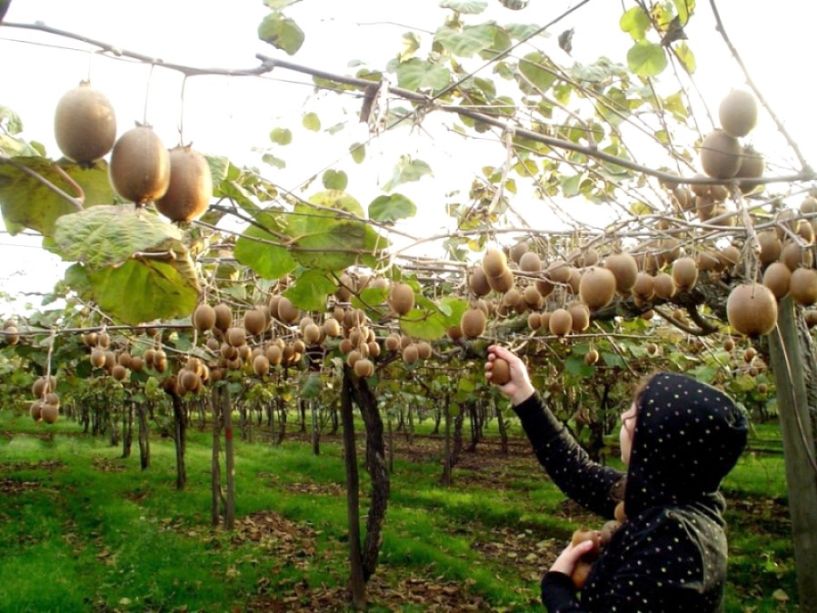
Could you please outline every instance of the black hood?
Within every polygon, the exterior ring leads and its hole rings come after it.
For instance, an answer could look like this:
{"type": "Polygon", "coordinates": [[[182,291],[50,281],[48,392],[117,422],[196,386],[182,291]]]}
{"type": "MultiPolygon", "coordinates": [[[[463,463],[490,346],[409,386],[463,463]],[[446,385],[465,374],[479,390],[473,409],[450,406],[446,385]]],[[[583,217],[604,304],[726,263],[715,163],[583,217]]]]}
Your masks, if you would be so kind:
{"type": "Polygon", "coordinates": [[[685,375],[669,373],[661,373],[652,377],[645,387],[637,406],[637,415],[625,493],[625,508],[629,517],[634,517],[647,508],[661,505],[686,503],[705,499],[716,493],[723,477],[732,469],[745,446],[747,437],[747,421],[744,413],[725,393],[685,375]]]}

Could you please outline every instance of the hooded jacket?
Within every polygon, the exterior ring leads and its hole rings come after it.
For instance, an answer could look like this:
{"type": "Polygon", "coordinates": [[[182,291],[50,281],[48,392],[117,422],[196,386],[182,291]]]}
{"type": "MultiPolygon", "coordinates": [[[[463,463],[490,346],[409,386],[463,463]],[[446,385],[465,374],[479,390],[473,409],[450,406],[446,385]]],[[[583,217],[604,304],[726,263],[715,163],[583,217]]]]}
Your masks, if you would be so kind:
{"type": "Polygon", "coordinates": [[[592,568],[579,600],[571,579],[561,572],[548,572],[542,580],[542,600],[549,611],[646,611],[693,611],[701,613],[720,609],[726,573],[727,546],[722,515],[726,503],[718,490],[722,478],[731,470],[746,445],[747,423],[744,413],[722,392],[685,375],[662,373],[652,376],[639,399],[628,473],[595,464],[535,393],[515,408],[539,461],[562,492],[595,513],[612,519],[616,504],[623,499],[628,520],[616,532],[592,568]]]}

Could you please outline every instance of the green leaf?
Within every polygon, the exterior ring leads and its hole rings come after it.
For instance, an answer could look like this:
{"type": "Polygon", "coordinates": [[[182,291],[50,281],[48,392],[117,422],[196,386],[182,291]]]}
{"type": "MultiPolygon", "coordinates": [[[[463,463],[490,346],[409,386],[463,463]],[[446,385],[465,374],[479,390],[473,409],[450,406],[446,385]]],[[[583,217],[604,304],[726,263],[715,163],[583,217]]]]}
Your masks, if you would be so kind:
{"type": "Polygon", "coordinates": [[[274,9],[282,9],[295,3],[300,0],[264,0],[264,4],[269,8],[274,9]]]}
{"type": "Polygon", "coordinates": [[[646,12],[640,7],[637,6],[630,9],[623,14],[619,23],[621,30],[630,34],[634,41],[638,42],[643,40],[647,31],[651,25],[650,19],[646,12]]]}
{"type": "MultiPolygon", "coordinates": [[[[286,247],[262,243],[255,239],[279,243],[279,239],[269,232],[254,225],[250,225],[236,242],[234,254],[239,263],[250,267],[256,274],[265,279],[278,279],[286,275],[296,268],[297,263],[286,247]]],[[[262,212],[257,217],[257,221],[264,226],[275,231],[282,230],[281,225],[272,213],[262,212]]]]}
{"type": "Polygon", "coordinates": [[[322,184],[328,189],[341,191],[345,189],[348,183],[348,178],[345,172],[330,169],[325,171],[322,177],[322,184]]]}
{"type": "Polygon", "coordinates": [[[424,340],[434,340],[442,337],[446,334],[447,328],[444,315],[436,310],[419,309],[415,308],[407,314],[400,318],[400,326],[403,332],[410,336],[424,340]]]}
{"type": "Polygon", "coordinates": [[[284,294],[294,305],[303,310],[310,311],[316,311],[325,309],[328,295],[333,294],[337,287],[334,281],[328,277],[326,273],[315,270],[308,270],[299,277],[294,286],[286,290],[284,294]]]}
{"type": "MultiPolygon", "coordinates": [[[[356,199],[350,195],[338,190],[329,190],[314,194],[309,198],[309,202],[323,207],[345,211],[354,215],[362,219],[364,218],[364,212],[362,207],[356,199]]],[[[302,206],[306,207],[303,212],[310,210],[315,212],[315,208],[304,205],[296,207],[296,210],[301,210],[302,206]]],[[[324,216],[334,217],[334,214],[330,211],[318,212],[324,216]]]]}
{"type": "Polygon", "coordinates": [[[136,209],[131,205],[101,205],[75,213],[64,215],[57,219],[54,234],[54,244],[58,253],[66,260],[81,262],[95,268],[118,265],[132,257],[136,252],[154,252],[169,251],[181,253],[185,251],[180,230],[153,213],[140,209],[136,209]]]}
{"type": "Polygon", "coordinates": [[[394,222],[398,220],[413,217],[417,211],[416,205],[409,199],[403,195],[398,193],[388,195],[382,195],[378,197],[369,204],[368,210],[370,219],[382,222],[394,222]]]}
{"type": "Polygon", "coordinates": [[[321,127],[321,123],[320,119],[316,113],[312,112],[303,115],[302,120],[302,125],[307,129],[311,131],[319,131],[321,127]]]}
{"type": "Polygon", "coordinates": [[[404,33],[402,39],[402,48],[398,58],[400,62],[404,62],[411,58],[420,46],[420,39],[414,32],[404,33]]]}
{"type": "Polygon", "coordinates": [[[696,0],[673,0],[680,22],[682,26],[686,25],[689,19],[690,15],[694,12],[695,8],[696,0]]]}
{"type": "Polygon", "coordinates": [[[625,361],[621,357],[621,356],[615,353],[605,352],[601,352],[601,357],[604,363],[608,366],[614,368],[622,368],[626,366],[625,361]]]}
{"type": "Polygon", "coordinates": [[[303,43],[305,37],[304,33],[296,23],[291,19],[284,16],[279,11],[274,11],[265,17],[258,28],[258,37],[263,41],[268,43],[290,55],[294,55],[299,50],[303,43]]]}
{"type": "Polygon", "coordinates": [[[497,28],[494,24],[483,24],[474,26],[465,26],[461,31],[444,25],[435,33],[435,41],[448,50],[452,55],[465,57],[469,57],[478,52],[493,47],[497,28]]]}
{"type": "Polygon", "coordinates": [[[662,46],[645,40],[642,40],[629,49],[627,59],[630,70],[639,76],[646,77],[653,77],[658,75],[666,68],[667,62],[666,55],[662,46]]]}
{"type": "Polygon", "coordinates": [[[168,319],[187,316],[194,310],[199,298],[199,285],[189,256],[171,263],[152,260],[131,260],[120,266],[88,271],[94,299],[106,313],[127,324],[134,325],[158,319],[168,319]]]}
{"type": "Polygon", "coordinates": [[[525,78],[533,84],[539,91],[544,92],[548,90],[557,79],[553,72],[545,69],[549,63],[548,59],[541,52],[534,52],[528,54],[522,58],[519,63],[519,70],[525,78]]]}
{"type": "Polygon", "coordinates": [[[323,387],[319,373],[311,372],[304,377],[299,396],[305,399],[313,399],[318,398],[323,387]]]}
{"type": "Polygon", "coordinates": [[[432,171],[428,164],[420,160],[413,160],[410,155],[402,155],[398,163],[395,168],[392,178],[384,186],[384,191],[389,192],[393,190],[396,186],[404,183],[417,181],[425,175],[432,175],[432,171]]]}
{"type": "Polygon", "coordinates": [[[81,264],[76,263],[67,268],[64,274],[64,280],[68,287],[78,295],[82,299],[87,301],[92,299],[92,288],[91,281],[86,268],[81,264]]]}
{"type": "Polygon", "coordinates": [[[446,327],[454,326],[459,324],[462,318],[462,316],[469,307],[469,303],[464,299],[453,297],[446,297],[441,300],[440,308],[449,312],[445,315],[445,323],[446,327]]]}
{"type": "Polygon", "coordinates": [[[276,168],[281,169],[286,168],[286,162],[282,159],[275,156],[271,154],[264,154],[262,157],[262,161],[267,164],[276,168]]]}
{"type": "Polygon", "coordinates": [[[270,139],[275,143],[280,145],[285,146],[291,143],[292,139],[292,133],[289,129],[283,128],[274,128],[270,133],[270,139]]]}
{"type": "Polygon", "coordinates": [[[584,178],[584,172],[576,175],[568,177],[562,177],[561,180],[563,196],[567,197],[572,197],[578,195],[580,191],[581,182],[584,178]]]}
{"type": "Polygon", "coordinates": [[[397,64],[395,69],[399,87],[413,91],[424,90],[438,91],[445,88],[450,83],[450,72],[446,67],[440,64],[434,64],[417,58],[413,58],[407,61],[397,64]]]}
{"type": "Polygon", "coordinates": [[[230,165],[229,161],[226,157],[218,156],[209,156],[209,155],[204,157],[206,158],[211,174],[212,181],[214,185],[219,184],[227,178],[230,165]]]}
{"type": "Polygon", "coordinates": [[[689,74],[693,74],[697,67],[696,60],[694,54],[688,45],[683,41],[673,47],[679,59],[682,63],[685,69],[689,74]]]}
{"type": "Polygon", "coordinates": [[[366,152],[365,144],[361,143],[354,143],[349,148],[352,158],[355,163],[359,164],[363,162],[365,158],[366,152]]]}
{"type": "Polygon", "coordinates": [[[441,0],[440,7],[446,9],[451,9],[462,14],[480,14],[487,8],[487,0],[441,0]]]}
{"type": "Polygon", "coordinates": [[[565,371],[572,375],[582,378],[586,378],[592,376],[594,372],[594,367],[585,363],[581,356],[571,355],[565,360],[564,367],[565,365],[565,371]]]}
{"type": "MultiPolygon", "coordinates": [[[[8,231],[14,235],[25,227],[50,237],[53,233],[55,222],[60,216],[76,212],[76,208],[69,202],[45,186],[42,182],[9,163],[0,161],[0,206],[8,231]]],[[[45,158],[35,157],[12,158],[17,164],[27,168],[66,192],[73,195],[74,190],[58,172],[57,166],[82,187],[85,196],[84,207],[88,208],[103,203],[114,203],[114,194],[109,181],[106,161],[98,161],[89,169],[67,161],[53,162],[45,158]]]]}

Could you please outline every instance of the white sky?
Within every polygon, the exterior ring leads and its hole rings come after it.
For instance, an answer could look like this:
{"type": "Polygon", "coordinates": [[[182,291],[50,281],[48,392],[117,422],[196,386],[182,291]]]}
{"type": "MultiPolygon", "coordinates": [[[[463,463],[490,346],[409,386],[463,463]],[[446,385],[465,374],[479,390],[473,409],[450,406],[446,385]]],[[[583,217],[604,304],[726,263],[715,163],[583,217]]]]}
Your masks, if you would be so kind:
{"type": "MultiPolygon", "coordinates": [[[[258,148],[270,148],[269,131],[278,126],[293,128],[294,144],[274,152],[288,163],[284,171],[264,167],[266,176],[292,189],[328,165],[349,172],[349,190],[365,207],[389,177],[400,154],[408,153],[431,164],[435,177],[397,188],[418,203],[419,215],[400,227],[419,235],[429,235],[448,221],[443,212],[446,192],[467,186],[483,164],[501,165],[505,151],[496,143],[465,140],[438,127],[453,124],[453,117],[429,117],[424,125],[428,132],[403,130],[379,139],[367,149],[367,174],[363,176],[345,154],[350,143],[367,139],[368,133],[355,119],[358,104],[332,94],[314,95],[311,87],[286,83],[280,78],[309,84],[309,76],[279,70],[265,78],[196,77],[187,82],[184,105],[184,139],[205,153],[227,155],[236,163],[255,163],[258,148]],[[346,118],[348,127],[334,137],[299,130],[302,112],[317,111],[324,128],[346,118]]],[[[6,16],[8,22],[31,23],[36,21],[165,60],[203,67],[248,68],[257,65],[256,52],[283,58],[284,54],[257,39],[256,28],[268,11],[260,0],[138,0],[14,0],[6,16]]],[[[181,79],[178,73],[139,64],[98,57],[77,41],[0,26],[0,104],[17,112],[25,124],[24,138],[43,142],[52,156],[60,156],[52,135],[53,109],[61,95],[87,77],[114,102],[120,134],[142,118],[147,91],[147,118],[169,147],[178,143],[181,79]],[[24,44],[21,40],[31,40],[81,51],[24,44]]],[[[801,0],[777,0],[772,11],[767,3],[723,0],[718,5],[729,33],[759,87],[813,163],[817,163],[817,138],[813,118],[815,86],[809,65],[817,6],[801,0]]],[[[390,1],[386,0],[304,0],[286,11],[306,32],[306,43],[291,61],[341,74],[354,72],[346,63],[356,58],[379,70],[400,50],[401,36],[409,27],[433,32],[450,12],[439,8],[437,0],[390,1]]],[[[730,88],[743,85],[743,78],[715,30],[708,2],[698,0],[698,9],[686,31],[698,61],[697,83],[715,114],[719,100],[730,88]]],[[[589,64],[601,54],[623,63],[632,40],[617,27],[622,3],[595,0],[553,28],[553,37],[568,27],[575,28],[573,58],[589,64]]],[[[11,294],[48,291],[61,276],[64,265],[41,249],[37,238],[0,234],[0,290],[11,294]]],[[[531,0],[527,9],[516,12],[504,9],[497,0],[489,0],[489,11],[466,19],[472,23],[494,18],[498,23],[545,23],[576,2],[531,0]]],[[[790,153],[764,113],[753,138],[770,157],[793,166],[790,153]]],[[[556,223],[542,212],[541,203],[513,202],[534,225],[556,223]]],[[[571,212],[589,221],[599,216],[596,208],[571,200],[571,212]]],[[[555,61],[571,61],[556,48],[555,61]]],[[[317,180],[307,193],[322,189],[317,180]]],[[[431,34],[420,34],[427,44],[431,34]]]]}

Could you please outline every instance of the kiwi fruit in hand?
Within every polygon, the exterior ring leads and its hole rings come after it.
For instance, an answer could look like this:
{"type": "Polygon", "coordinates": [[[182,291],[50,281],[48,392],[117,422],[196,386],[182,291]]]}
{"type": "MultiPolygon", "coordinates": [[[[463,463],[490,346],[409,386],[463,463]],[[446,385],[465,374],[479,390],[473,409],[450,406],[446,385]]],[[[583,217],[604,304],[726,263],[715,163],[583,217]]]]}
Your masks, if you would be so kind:
{"type": "Polygon", "coordinates": [[[504,385],[509,382],[511,378],[510,373],[510,365],[505,359],[497,357],[492,361],[491,378],[491,383],[498,385],[504,385]]]}

